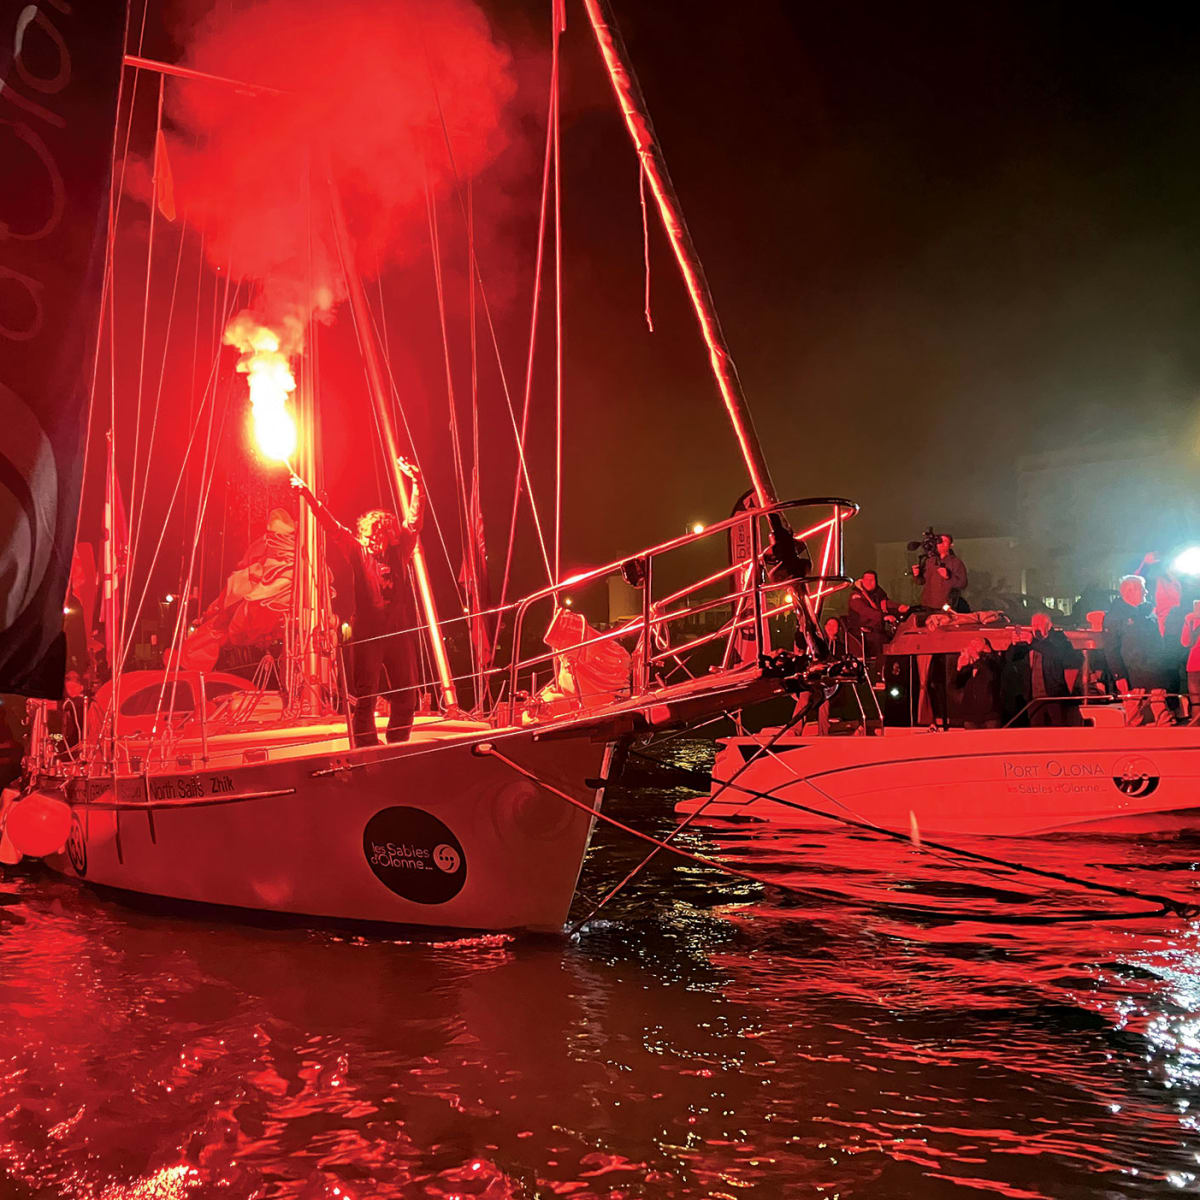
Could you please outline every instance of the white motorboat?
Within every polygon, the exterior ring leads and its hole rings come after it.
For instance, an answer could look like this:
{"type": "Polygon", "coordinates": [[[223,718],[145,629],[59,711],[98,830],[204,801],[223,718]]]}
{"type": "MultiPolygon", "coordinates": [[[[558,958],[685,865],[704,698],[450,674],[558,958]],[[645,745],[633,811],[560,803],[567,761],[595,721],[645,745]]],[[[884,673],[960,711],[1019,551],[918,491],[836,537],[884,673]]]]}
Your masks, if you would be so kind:
{"type": "MultiPolygon", "coordinates": [[[[975,835],[1021,837],[1076,833],[1153,834],[1200,827],[1200,726],[1127,724],[1125,706],[1116,697],[1078,696],[1082,725],[970,729],[955,725],[952,700],[949,728],[929,729],[924,682],[981,630],[977,627],[902,631],[887,648],[884,661],[882,721],[869,710],[852,735],[814,736],[806,730],[777,729],[725,739],[717,752],[710,795],[682,802],[677,811],[715,818],[746,817],[788,827],[821,828],[842,821],[866,823],[913,836],[975,835]]],[[[1010,625],[985,630],[994,647],[1006,647],[1016,631],[1010,625]]],[[[1069,636],[1086,656],[1098,647],[1095,634],[1075,631],[1069,636]]]]}

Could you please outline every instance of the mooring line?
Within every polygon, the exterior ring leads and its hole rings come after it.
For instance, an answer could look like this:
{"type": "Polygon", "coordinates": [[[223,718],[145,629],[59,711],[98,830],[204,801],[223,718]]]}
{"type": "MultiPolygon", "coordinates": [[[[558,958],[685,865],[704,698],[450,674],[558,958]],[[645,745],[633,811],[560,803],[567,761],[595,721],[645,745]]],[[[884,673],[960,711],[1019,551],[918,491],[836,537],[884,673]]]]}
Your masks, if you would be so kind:
{"type": "MultiPolygon", "coordinates": [[[[734,774],[733,778],[723,783],[712,792],[706,801],[693,811],[662,839],[662,844],[656,846],[592,907],[588,913],[574,924],[568,932],[568,936],[573,936],[648,866],[651,861],[679,835],[711,804],[717,800],[726,787],[731,786],[741,773],[749,767],[751,760],[747,760],[734,774]]],[[[791,722],[780,727],[767,745],[767,749],[793,729],[802,717],[794,716],[791,722]]]]}
{"type": "MultiPolygon", "coordinates": [[[[635,829],[541,779],[536,773],[500,753],[492,743],[483,742],[472,748],[474,753],[494,758],[547,791],[589,815],[593,819],[600,820],[636,838],[696,863],[757,884],[814,900],[829,901],[872,909],[890,915],[902,915],[921,920],[934,919],[961,922],[997,921],[996,915],[948,912],[894,903],[850,898],[831,891],[802,888],[739,869],[717,860],[693,853],[635,829]]],[[[1009,924],[1047,924],[1071,922],[1138,920],[1167,915],[1168,911],[1177,911],[1176,901],[1164,901],[1159,908],[1148,911],[1114,914],[1077,911],[1057,915],[1011,914],[1005,918],[1009,924]]],[[[764,798],[773,799],[763,792],[764,798]]]]}
{"type": "MultiPolygon", "coordinates": [[[[1191,904],[1158,894],[1101,882],[1070,874],[1036,867],[922,837],[919,844],[963,859],[992,865],[1130,899],[1157,904],[1163,912],[1171,912],[1189,920],[1200,915],[1200,905],[1191,904]]],[[[751,759],[726,782],[747,795],[906,844],[913,844],[911,835],[864,820],[848,817],[734,783],[751,759]]],[[[722,784],[720,780],[686,769],[671,766],[673,771],[693,777],[697,785],[722,784]]],[[[810,780],[796,774],[795,780],[811,788],[832,805],[840,802],[810,780]]],[[[658,761],[633,749],[634,754],[652,761],[658,761]]],[[[790,780],[778,786],[789,786],[790,780]]]]}

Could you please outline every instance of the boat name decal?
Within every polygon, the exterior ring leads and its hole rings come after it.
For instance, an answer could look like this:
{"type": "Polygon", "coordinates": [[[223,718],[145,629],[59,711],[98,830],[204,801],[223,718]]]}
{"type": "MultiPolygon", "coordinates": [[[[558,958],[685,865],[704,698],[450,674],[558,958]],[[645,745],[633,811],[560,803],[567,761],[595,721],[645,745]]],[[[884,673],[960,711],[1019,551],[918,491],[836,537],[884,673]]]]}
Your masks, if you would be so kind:
{"type": "Polygon", "coordinates": [[[1160,776],[1156,764],[1145,755],[1129,754],[1106,763],[1096,759],[1084,760],[1067,760],[1056,758],[1037,760],[1003,760],[1003,777],[1008,783],[1008,791],[1021,793],[1096,792],[1106,790],[1108,780],[1124,795],[1139,798],[1151,795],[1159,786],[1160,776]]]}
{"type": "Polygon", "coordinates": [[[1027,795],[1039,795],[1071,793],[1092,793],[1104,790],[1110,771],[1096,759],[1084,761],[1049,758],[1035,761],[1003,759],[1003,774],[1009,792],[1027,795]]]}
{"type": "Polygon", "coordinates": [[[1103,778],[1110,773],[1101,762],[1095,760],[1089,761],[1064,761],[1055,757],[1038,762],[1004,760],[1004,778],[1009,779],[1024,779],[1103,778]]]}
{"type": "Polygon", "coordinates": [[[380,810],[368,821],[363,834],[363,849],[367,864],[376,877],[390,890],[401,897],[422,904],[443,904],[460,892],[465,882],[467,866],[463,847],[451,830],[438,818],[427,812],[414,808],[398,806],[380,810]]]}
{"type": "MultiPolygon", "coordinates": [[[[136,803],[148,799],[153,801],[189,800],[233,794],[236,790],[233,776],[224,772],[202,775],[153,776],[145,778],[126,778],[118,781],[117,796],[119,803],[136,803]]],[[[88,787],[88,801],[111,800],[112,780],[102,778],[90,781],[88,787]]]]}

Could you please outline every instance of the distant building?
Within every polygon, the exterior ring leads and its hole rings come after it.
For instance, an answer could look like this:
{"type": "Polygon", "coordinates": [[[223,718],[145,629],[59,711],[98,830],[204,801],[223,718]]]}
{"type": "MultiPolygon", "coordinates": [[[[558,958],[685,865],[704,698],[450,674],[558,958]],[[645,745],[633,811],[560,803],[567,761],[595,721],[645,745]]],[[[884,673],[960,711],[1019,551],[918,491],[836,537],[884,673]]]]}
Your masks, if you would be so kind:
{"type": "MultiPolygon", "coordinates": [[[[1200,448],[1184,437],[1157,434],[1124,441],[1073,445],[1022,457],[1017,464],[1017,520],[1011,536],[976,538],[956,536],[955,549],[968,568],[969,580],[966,597],[972,608],[1022,608],[1030,612],[1045,607],[1069,615],[1080,596],[1087,608],[1102,607],[1121,576],[1135,569],[1147,551],[1154,550],[1168,560],[1184,546],[1200,542],[1200,448]]],[[[913,602],[919,591],[910,573],[917,556],[902,542],[876,543],[876,568],[882,585],[897,602],[913,602]]]]}
{"type": "Polygon", "coordinates": [[[1200,536],[1200,499],[1195,448],[1184,439],[1158,435],[1116,442],[1075,445],[1020,458],[1017,470],[1019,520],[1022,536],[1030,548],[1030,590],[1048,596],[1073,598],[1088,589],[1113,589],[1121,575],[1133,570],[1149,549],[1168,557],[1200,536]]]}

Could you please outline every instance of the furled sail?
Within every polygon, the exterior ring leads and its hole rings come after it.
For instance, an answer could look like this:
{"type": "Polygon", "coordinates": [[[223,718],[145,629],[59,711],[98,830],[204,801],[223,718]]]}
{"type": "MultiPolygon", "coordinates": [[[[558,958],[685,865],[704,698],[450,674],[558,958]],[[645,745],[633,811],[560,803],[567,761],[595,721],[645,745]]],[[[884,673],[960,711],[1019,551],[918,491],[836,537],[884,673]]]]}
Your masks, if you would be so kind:
{"type": "Polygon", "coordinates": [[[63,608],[72,562],[103,277],[112,150],[123,49],[125,6],[117,0],[95,0],[85,5],[68,5],[57,0],[0,0],[0,428],[0,691],[49,698],[61,696],[65,662],[63,608]]]}

